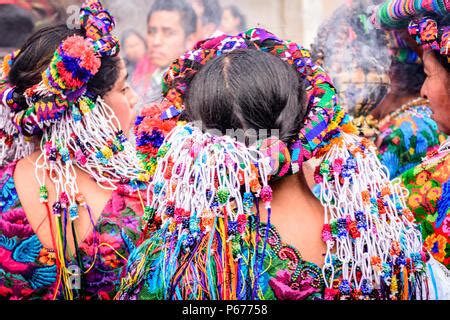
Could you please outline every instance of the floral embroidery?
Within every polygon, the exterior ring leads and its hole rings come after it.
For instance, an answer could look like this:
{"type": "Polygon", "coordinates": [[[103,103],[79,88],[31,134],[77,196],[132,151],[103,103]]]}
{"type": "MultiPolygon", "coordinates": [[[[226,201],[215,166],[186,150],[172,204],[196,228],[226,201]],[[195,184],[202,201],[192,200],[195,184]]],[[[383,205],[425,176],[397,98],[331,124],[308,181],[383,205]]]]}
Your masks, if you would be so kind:
{"type": "Polygon", "coordinates": [[[448,213],[446,217],[446,218],[443,223],[442,229],[444,233],[447,237],[450,237],[450,216],[448,213]]]}
{"type": "Polygon", "coordinates": [[[414,214],[417,221],[421,226],[426,248],[436,259],[445,265],[450,269],[450,244],[448,240],[450,233],[450,153],[439,154],[428,160],[417,167],[406,172],[402,176],[403,183],[410,193],[407,204],[414,214]]]}
{"type": "Polygon", "coordinates": [[[53,252],[45,248],[43,248],[40,253],[38,259],[39,263],[46,266],[54,266],[56,263],[56,254],[53,252]]]}
{"type": "MultiPolygon", "coordinates": [[[[43,247],[26,218],[26,215],[19,201],[12,177],[15,169],[15,163],[5,168],[0,168],[0,299],[19,300],[35,299],[50,300],[54,298],[57,281],[57,271],[56,256],[54,252],[43,247]]],[[[143,212],[139,197],[130,194],[128,188],[122,187],[119,191],[115,192],[105,208],[94,230],[80,246],[79,259],[82,263],[83,271],[90,270],[83,278],[83,292],[74,298],[91,300],[103,299],[108,300],[114,297],[129,254],[129,248],[133,248],[140,234],[138,227],[143,212]]]]}
{"type": "Polygon", "coordinates": [[[406,171],[415,167],[421,163],[423,158],[430,152],[437,150],[441,142],[446,139],[446,136],[438,131],[437,124],[430,117],[431,112],[428,106],[415,106],[402,112],[388,122],[380,127],[379,147],[380,153],[380,160],[388,169],[392,179],[397,177],[406,171]]]}
{"type": "Polygon", "coordinates": [[[14,183],[12,177],[9,178],[5,180],[7,181],[2,185],[0,183],[0,209],[3,213],[3,211],[8,211],[17,202],[18,198],[17,194],[13,191],[15,190],[14,183]]]}
{"type": "Polygon", "coordinates": [[[7,212],[3,212],[0,221],[0,229],[5,237],[11,238],[15,236],[19,238],[26,238],[32,235],[33,231],[26,218],[25,211],[21,208],[17,208],[11,210],[7,212]]]}
{"type": "Polygon", "coordinates": [[[440,235],[432,235],[425,240],[425,246],[430,253],[440,262],[444,262],[445,256],[446,255],[445,250],[447,243],[447,239],[444,237],[440,235]]]}
{"type": "Polygon", "coordinates": [[[269,283],[276,296],[278,300],[304,300],[308,298],[319,291],[319,289],[315,288],[312,283],[314,281],[310,278],[304,279],[299,279],[296,281],[292,281],[292,274],[287,271],[283,270],[278,272],[276,277],[272,278],[269,283]]]}

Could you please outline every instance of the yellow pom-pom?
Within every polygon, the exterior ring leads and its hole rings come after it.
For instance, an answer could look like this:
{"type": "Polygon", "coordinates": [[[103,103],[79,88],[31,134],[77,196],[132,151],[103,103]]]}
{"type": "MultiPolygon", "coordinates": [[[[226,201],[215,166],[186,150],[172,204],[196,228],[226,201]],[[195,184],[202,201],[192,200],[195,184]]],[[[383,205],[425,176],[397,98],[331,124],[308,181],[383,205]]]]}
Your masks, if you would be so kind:
{"type": "Polygon", "coordinates": [[[84,115],[88,114],[90,112],[90,108],[88,104],[87,104],[85,100],[81,100],[79,103],[79,107],[81,111],[83,114],[84,115]]]}
{"type": "Polygon", "coordinates": [[[138,180],[142,182],[149,182],[150,180],[150,174],[148,173],[140,173],[138,176],[138,180]]]}
{"type": "Polygon", "coordinates": [[[172,233],[176,231],[176,227],[177,227],[176,223],[174,223],[170,224],[170,225],[168,229],[170,230],[168,231],[172,233]]]}
{"type": "Polygon", "coordinates": [[[109,160],[110,159],[112,158],[114,154],[113,155],[113,151],[108,147],[106,146],[101,149],[101,152],[105,158],[109,160]]]}

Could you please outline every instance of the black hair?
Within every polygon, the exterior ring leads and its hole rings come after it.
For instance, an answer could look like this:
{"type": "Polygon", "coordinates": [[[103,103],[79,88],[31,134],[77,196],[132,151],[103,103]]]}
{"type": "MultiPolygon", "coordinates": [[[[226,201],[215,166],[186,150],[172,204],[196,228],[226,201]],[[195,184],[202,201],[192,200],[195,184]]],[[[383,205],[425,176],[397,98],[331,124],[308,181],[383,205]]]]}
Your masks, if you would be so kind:
{"type": "Polygon", "coordinates": [[[132,36],[135,36],[139,38],[144,44],[146,49],[148,48],[147,46],[147,42],[145,39],[137,30],[133,29],[127,29],[122,33],[121,40],[121,44],[124,45],[125,45],[126,40],[132,36]]]}
{"type": "Polygon", "coordinates": [[[28,37],[32,34],[34,27],[33,17],[30,12],[16,5],[8,4],[0,4],[0,47],[16,49],[22,46],[28,37]]]}
{"type": "Polygon", "coordinates": [[[412,95],[418,95],[425,81],[426,77],[423,64],[412,64],[404,63],[400,62],[394,58],[392,61],[390,72],[391,79],[395,81],[397,87],[401,92],[406,93],[412,95]]]}
{"type": "Polygon", "coordinates": [[[196,14],[191,5],[184,0],[156,0],[151,7],[147,17],[147,23],[149,22],[153,14],[160,11],[171,11],[178,12],[181,17],[180,21],[187,37],[193,34],[197,31],[197,18],[196,14]]]}
{"type": "Polygon", "coordinates": [[[238,7],[234,5],[230,5],[230,6],[224,8],[224,12],[225,10],[229,10],[234,18],[238,18],[240,22],[239,26],[239,30],[241,31],[245,31],[247,28],[247,23],[245,15],[240,11],[238,7]]]}
{"type": "MultiPolygon", "coordinates": [[[[9,83],[16,88],[16,93],[20,96],[28,89],[41,82],[43,73],[50,63],[56,50],[62,41],[73,35],[77,35],[84,36],[84,31],[80,29],[70,29],[65,25],[58,25],[51,27],[46,27],[38,31],[31,36],[22,47],[20,53],[12,65],[9,75],[9,83]]],[[[107,57],[102,58],[100,70],[88,84],[88,89],[89,93],[95,96],[102,96],[113,88],[119,76],[118,62],[120,61],[120,57],[107,57]]]]}
{"type": "Polygon", "coordinates": [[[279,138],[289,144],[298,134],[303,125],[303,120],[306,113],[306,93],[304,83],[295,68],[272,54],[256,50],[249,49],[245,50],[238,50],[216,57],[205,65],[192,80],[186,99],[186,121],[200,121],[209,130],[214,129],[226,134],[227,130],[250,129],[258,130],[262,129],[273,130],[279,130],[279,138]]]}
{"type": "Polygon", "coordinates": [[[206,24],[211,23],[217,26],[221,25],[222,13],[222,8],[218,0],[199,0],[203,6],[204,10],[202,18],[202,24],[206,24]]]}

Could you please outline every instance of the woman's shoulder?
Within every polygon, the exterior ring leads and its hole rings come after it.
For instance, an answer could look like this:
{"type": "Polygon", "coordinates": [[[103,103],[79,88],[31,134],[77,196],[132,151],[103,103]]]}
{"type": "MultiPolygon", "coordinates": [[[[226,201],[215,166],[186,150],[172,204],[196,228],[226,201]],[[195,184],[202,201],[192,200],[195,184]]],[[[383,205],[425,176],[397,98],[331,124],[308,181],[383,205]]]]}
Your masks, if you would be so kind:
{"type": "Polygon", "coordinates": [[[400,134],[405,135],[408,137],[412,134],[422,134],[428,136],[435,137],[440,135],[437,124],[432,117],[432,112],[429,106],[425,105],[419,105],[400,112],[388,122],[380,126],[380,130],[385,133],[381,135],[387,136],[391,136],[394,134],[398,135],[400,134]]]}

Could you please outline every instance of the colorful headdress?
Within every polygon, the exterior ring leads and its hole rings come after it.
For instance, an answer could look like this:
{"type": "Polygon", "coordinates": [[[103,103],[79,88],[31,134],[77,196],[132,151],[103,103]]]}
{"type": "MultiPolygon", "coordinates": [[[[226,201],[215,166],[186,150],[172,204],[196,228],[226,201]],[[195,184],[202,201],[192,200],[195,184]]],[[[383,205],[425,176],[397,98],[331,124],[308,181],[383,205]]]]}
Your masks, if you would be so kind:
{"type": "Polygon", "coordinates": [[[18,98],[13,87],[9,86],[7,78],[12,65],[19,52],[19,51],[7,55],[4,59],[2,69],[2,77],[0,80],[0,166],[3,166],[17,159],[23,158],[32,153],[34,147],[30,140],[19,133],[12,120],[15,110],[19,110],[20,108],[17,102],[18,98]]]}
{"type": "MultiPolygon", "coordinates": [[[[146,179],[146,175],[142,173],[134,148],[127,140],[113,111],[101,98],[93,95],[88,89],[88,84],[100,69],[103,57],[115,57],[119,52],[119,42],[111,33],[114,26],[114,19],[102,6],[99,1],[87,0],[81,8],[80,23],[87,37],[73,35],[64,40],[56,50],[48,68],[42,74],[42,81],[20,95],[8,84],[8,74],[14,60],[12,56],[5,60],[3,78],[1,83],[0,94],[3,103],[0,107],[0,125],[2,132],[1,138],[5,143],[1,145],[0,166],[25,157],[35,150],[30,139],[39,138],[42,153],[36,163],[36,176],[41,186],[40,193],[40,201],[47,207],[51,221],[56,220],[56,226],[61,228],[55,241],[58,258],[58,264],[63,284],[68,284],[69,273],[65,265],[67,255],[66,248],[65,225],[78,219],[80,208],[85,208],[91,215],[90,208],[78,190],[75,166],[88,173],[103,188],[113,190],[117,188],[119,184],[146,179]],[[47,180],[51,180],[55,186],[57,199],[50,210],[48,202],[47,180]]],[[[64,287],[65,298],[71,298],[72,294],[68,287],[64,287]]]]}
{"type": "Polygon", "coordinates": [[[376,26],[387,29],[403,29],[408,28],[409,32],[420,46],[425,50],[434,50],[439,52],[442,56],[447,57],[450,64],[450,26],[439,26],[435,18],[429,15],[444,17],[450,14],[450,0],[390,0],[379,6],[375,9],[372,20],[376,26]]]}
{"type": "Polygon", "coordinates": [[[309,112],[305,121],[306,125],[299,134],[298,141],[289,146],[291,150],[292,160],[290,173],[298,173],[304,161],[310,160],[322,149],[326,149],[333,135],[339,135],[341,127],[348,128],[349,119],[342,108],[337,103],[337,98],[331,80],[321,67],[314,64],[308,51],[294,43],[282,41],[270,33],[262,29],[253,29],[234,37],[222,36],[201,42],[191,51],[185,54],[172,65],[166,74],[163,86],[164,100],[159,107],[153,106],[146,108],[136,122],[136,132],[138,149],[148,171],[152,174],[156,166],[156,157],[166,134],[172,129],[184,110],[184,97],[190,81],[198,70],[214,57],[239,49],[246,49],[251,48],[271,53],[277,56],[288,63],[295,66],[306,82],[306,87],[309,112]]]}
{"type": "Polygon", "coordinates": [[[422,61],[418,54],[410,44],[405,40],[403,35],[397,30],[388,30],[389,45],[393,58],[402,63],[409,64],[418,64],[416,65],[422,64],[422,61]]]}
{"type": "MultiPolygon", "coordinates": [[[[313,63],[307,50],[294,43],[281,40],[263,29],[253,29],[234,37],[223,36],[202,42],[174,63],[165,77],[165,99],[162,110],[155,106],[147,109],[137,123],[138,144],[144,159],[150,159],[148,167],[152,176],[145,216],[149,227],[162,226],[130,257],[129,274],[119,295],[123,300],[132,297],[142,290],[142,296],[152,299],[263,299],[264,273],[263,263],[268,242],[273,241],[270,230],[272,191],[268,183],[271,179],[299,172],[304,161],[314,158],[323,159],[316,172],[316,182],[322,185],[320,198],[325,209],[325,223],[323,237],[328,249],[322,274],[331,276],[321,280],[321,271],[310,274],[316,282],[325,284],[325,299],[373,297],[376,291],[382,298],[403,299],[413,297],[419,298],[417,288],[424,282],[426,255],[422,250],[422,240],[411,213],[406,207],[403,191],[392,185],[386,170],[377,159],[375,147],[368,141],[357,138],[346,114],[338,104],[334,87],[323,69],[313,63]],[[191,80],[199,69],[214,57],[239,49],[248,48],[268,52],[295,66],[307,84],[308,102],[308,114],[303,128],[296,139],[286,146],[271,138],[249,148],[229,137],[219,137],[206,133],[190,124],[173,129],[177,119],[184,114],[183,98],[191,80]],[[269,218],[266,226],[260,226],[259,204],[265,205],[269,218]],[[337,283],[332,275],[340,272],[342,276],[337,283]]],[[[293,286],[304,271],[298,261],[291,264],[293,286]]]]}
{"type": "Polygon", "coordinates": [[[426,51],[438,51],[442,56],[447,57],[448,64],[450,61],[450,25],[444,26],[439,29],[437,21],[435,19],[428,17],[421,18],[412,20],[408,28],[410,34],[422,48],[426,51]]]}

